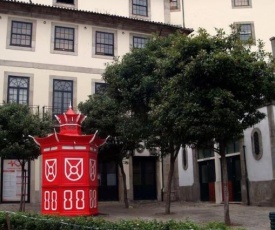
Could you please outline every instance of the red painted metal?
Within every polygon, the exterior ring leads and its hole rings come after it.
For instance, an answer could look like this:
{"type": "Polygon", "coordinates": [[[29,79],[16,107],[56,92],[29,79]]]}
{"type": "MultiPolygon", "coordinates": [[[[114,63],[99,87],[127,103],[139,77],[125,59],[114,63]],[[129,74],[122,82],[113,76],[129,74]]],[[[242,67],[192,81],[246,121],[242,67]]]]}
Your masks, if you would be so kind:
{"type": "Polygon", "coordinates": [[[94,134],[90,135],[82,135],[81,130],[81,124],[85,118],[82,114],[76,114],[70,107],[67,112],[56,116],[60,126],[60,132],[51,134],[43,138],[34,138],[41,148],[42,160],[42,206],[41,210],[42,214],[52,214],[68,216],[90,215],[94,215],[98,214],[98,197],[97,162],[98,147],[105,143],[106,139],[101,139],[94,134]]]}

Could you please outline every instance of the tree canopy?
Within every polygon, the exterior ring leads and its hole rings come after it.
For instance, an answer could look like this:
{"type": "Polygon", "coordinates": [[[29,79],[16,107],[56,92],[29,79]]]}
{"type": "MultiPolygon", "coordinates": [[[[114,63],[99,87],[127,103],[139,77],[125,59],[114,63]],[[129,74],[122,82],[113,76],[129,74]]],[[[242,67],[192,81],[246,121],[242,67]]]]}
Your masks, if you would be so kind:
{"type": "Polygon", "coordinates": [[[24,204],[25,198],[25,188],[26,190],[24,179],[26,177],[25,172],[25,166],[28,161],[33,160],[38,158],[41,153],[40,149],[34,141],[29,136],[38,136],[42,137],[47,135],[50,131],[51,125],[51,121],[48,119],[40,119],[39,114],[33,114],[28,106],[14,103],[8,103],[0,106],[0,157],[10,159],[17,159],[21,166],[21,180],[22,178],[21,187],[21,195],[20,206],[19,211],[24,211],[25,208],[24,204]]]}
{"type": "Polygon", "coordinates": [[[45,118],[44,120],[40,119],[39,114],[33,114],[28,106],[14,103],[8,103],[0,106],[0,156],[5,158],[9,158],[18,159],[19,161],[34,160],[40,155],[40,151],[39,147],[28,135],[41,137],[46,135],[50,132],[51,122],[45,118]]]}
{"type": "MultiPolygon", "coordinates": [[[[232,31],[229,35],[219,29],[215,35],[211,35],[201,28],[195,36],[187,36],[179,33],[164,37],[154,36],[143,49],[135,49],[108,66],[103,76],[108,85],[108,92],[118,105],[126,111],[131,111],[131,116],[140,121],[143,126],[142,139],[147,139],[149,144],[160,146],[162,155],[170,155],[170,167],[168,190],[170,185],[174,167],[174,163],[181,145],[188,144],[193,144],[197,145],[216,141],[219,147],[214,150],[221,155],[223,168],[223,177],[225,204],[225,223],[230,224],[228,204],[228,193],[225,151],[227,142],[242,136],[243,130],[259,122],[265,116],[258,109],[274,99],[274,83],[273,64],[269,54],[264,52],[262,43],[260,41],[257,51],[250,42],[246,43],[240,40],[238,28],[232,27],[232,31]]],[[[167,208],[167,212],[171,211],[167,208]]]]}
{"type": "Polygon", "coordinates": [[[133,152],[139,142],[138,135],[140,125],[133,119],[131,117],[129,113],[122,107],[118,106],[117,102],[111,97],[104,92],[100,94],[96,95],[91,95],[85,102],[81,102],[78,107],[81,112],[87,116],[86,120],[83,122],[82,127],[85,133],[92,133],[98,131],[98,135],[105,137],[108,135],[109,137],[106,144],[102,146],[99,150],[99,159],[102,161],[112,161],[117,163],[120,168],[122,174],[124,191],[124,197],[125,207],[128,208],[129,206],[127,194],[126,179],[126,175],[124,170],[123,163],[124,159],[129,157],[133,152]]]}

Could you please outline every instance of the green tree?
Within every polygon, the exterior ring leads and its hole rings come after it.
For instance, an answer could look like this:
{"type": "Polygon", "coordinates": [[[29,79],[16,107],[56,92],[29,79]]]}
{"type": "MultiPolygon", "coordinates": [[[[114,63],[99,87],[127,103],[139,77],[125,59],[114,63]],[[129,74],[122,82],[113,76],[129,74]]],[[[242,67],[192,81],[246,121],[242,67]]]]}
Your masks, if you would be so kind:
{"type": "Polygon", "coordinates": [[[44,136],[49,133],[51,121],[45,119],[43,120],[39,119],[39,114],[33,114],[28,106],[14,103],[8,103],[0,106],[0,156],[3,158],[13,159],[17,159],[21,166],[21,178],[22,178],[20,207],[18,211],[25,211],[25,191],[26,191],[24,178],[26,177],[25,172],[26,174],[25,167],[28,162],[32,160],[37,159],[40,154],[40,149],[33,140],[31,140],[30,136],[44,136]]]}
{"type": "MultiPolygon", "coordinates": [[[[245,43],[239,40],[239,29],[232,27],[232,33],[228,35],[222,30],[217,30],[217,35],[211,36],[204,30],[200,30],[198,35],[192,39],[206,45],[204,48],[200,49],[196,55],[193,55],[187,64],[184,59],[173,60],[179,66],[183,66],[184,72],[178,76],[172,84],[171,89],[178,92],[173,100],[179,101],[182,100],[178,105],[183,111],[178,115],[178,124],[188,125],[187,132],[193,137],[194,143],[201,144],[215,141],[219,146],[213,150],[221,156],[222,172],[222,180],[224,203],[224,220],[226,224],[230,225],[228,182],[226,155],[227,144],[232,140],[240,138],[243,134],[244,130],[256,124],[266,116],[259,109],[274,100],[274,84],[273,61],[268,53],[264,52],[262,42],[259,41],[258,48],[253,47],[255,51],[251,50],[251,42],[245,43]],[[184,87],[185,91],[181,91],[184,87]]],[[[182,52],[184,46],[180,40],[173,45],[172,49],[182,52]]]]}
{"type": "Polygon", "coordinates": [[[228,35],[222,30],[217,30],[216,34],[211,36],[204,30],[199,30],[197,35],[188,37],[179,33],[164,37],[155,37],[148,43],[144,49],[135,49],[130,53],[108,66],[103,76],[108,85],[110,94],[118,104],[126,110],[131,111],[131,115],[143,123],[143,134],[140,138],[148,140],[148,145],[153,147],[160,146],[162,155],[170,155],[170,170],[168,177],[166,208],[166,213],[170,213],[170,193],[175,161],[181,145],[192,144],[198,146],[215,141],[219,147],[214,149],[221,157],[222,162],[225,224],[230,224],[228,196],[228,183],[225,151],[228,141],[238,138],[243,134],[243,130],[259,122],[265,116],[258,109],[274,97],[274,78],[272,64],[269,60],[269,55],[263,51],[263,46],[260,42],[258,51],[252,51],[250,44],[240,41],[238,29],[232,27],[232,32],[228,35]]]}
{"type": "Polygon", "coordinates": [[[132,153],[136,146],[137,141],[134,137],[135,133],[129,131],[132,129],[137,131],[139,126],[135,122],[128,113],[118,106],[116,102],[105,93],[95,95],[91,95],[87,101],[80,103],[78,107],[81,112],[87,116],[86,120],[83,123],[82,127],[85,133],[93,133],[97,130],[99,131],[99,135],[105,137],[108,135],[109,137],[106,144],[102,146],[99,150],[99,160],[112,161],[116,163],[119,167],[123,178],[124,200],[125,207],[129,209],[129,204],[128,200],[126,182],[126,176],[124,168],[124,160],[129,157],[132,153]]]}
{"type": "MultiPolygon", "coordinates": [[[[179,130],[176,121],[177,115],[172,113],[176,110],[170,111],[168,110],[161,112],[160,107],[164,103],[165,97],[172,96],[166,94],[167,89],[166,86],[170,84],[169,82],[173,80],[174,76],[178,74],[178,70],[170,59],[170,55],[168,51],[174,42],[175,36],[170,36],[166,38],[156,37],[150,40],[144,49],[135,49],[130,53],[126,54],[121,60],[117,60],[108,66],[103,76],[108,85],[108,93],[124,111],[131,111],[131,118],[141,125],[138,135],[138,139],[146,141],[147,148],[153,150],[160,149],[159,154],[162,159],[165,155],[170,155],[170,166],[168,176],[168,182],[166,192],[166,201],[165,212],[170,214],[170,207],[172,180],[174,172],[175,164],[180,147],[188,143],[188,139],[183,130],[179,130]]],[[[176,101],[172,104],[175,105],[175,109],[179,109],[176,101]]],[[[187,40],[186,36],[179,34],[178,36],[187,40]]],[[[128,131],[128,135],[136,131],[133,129],[128,131]]]]}

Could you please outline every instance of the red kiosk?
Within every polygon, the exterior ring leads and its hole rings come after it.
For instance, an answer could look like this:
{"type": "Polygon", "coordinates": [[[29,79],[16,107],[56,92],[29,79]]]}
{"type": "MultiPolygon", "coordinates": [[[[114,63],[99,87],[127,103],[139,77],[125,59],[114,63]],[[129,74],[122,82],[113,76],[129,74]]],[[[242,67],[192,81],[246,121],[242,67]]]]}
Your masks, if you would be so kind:
{"type": "Polygon", "coordinates": [[[70,107],[67,112],[56,117],[60,125],[60,132],[51,134],[44,138],[34,138],[37,144],[41,146],[42,162],[42,214],[51,214],[68,216],[85,215],[94,215],[98,214],[98,196],[97,167],[97,159],[98,147],[105,143],[106,139],[101,139],[96,136],[96,133],[91,135],[81,135],[81,124],[85,118],[82,114],[76,114],[70,107]]]}

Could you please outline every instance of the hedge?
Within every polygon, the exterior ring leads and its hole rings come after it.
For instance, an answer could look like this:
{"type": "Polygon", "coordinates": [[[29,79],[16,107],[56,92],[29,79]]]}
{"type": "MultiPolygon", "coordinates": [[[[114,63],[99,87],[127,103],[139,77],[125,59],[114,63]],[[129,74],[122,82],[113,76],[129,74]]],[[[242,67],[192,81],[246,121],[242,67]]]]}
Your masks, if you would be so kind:
{"type": "Polygon", "coordinates": [[[193,230],[228,230],[232,228],[226,226],[222,223],[218,223],[216,222],[205,225],[199,225],[189,221],[181,222],[172,220],[166,221],[156,221],[158,220],[147,221],[139,219],[135,220],[121,220],[116,222],[108,221],[98,217],[71,217],[71,218],[59,216],[48,216],[35,214],[23,213],[4,212],[0,212],[0,229],[3,230],[83,230],[129,230],[193,230]]]}

